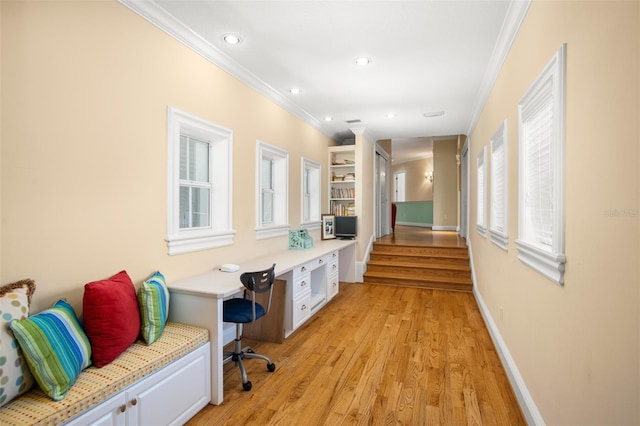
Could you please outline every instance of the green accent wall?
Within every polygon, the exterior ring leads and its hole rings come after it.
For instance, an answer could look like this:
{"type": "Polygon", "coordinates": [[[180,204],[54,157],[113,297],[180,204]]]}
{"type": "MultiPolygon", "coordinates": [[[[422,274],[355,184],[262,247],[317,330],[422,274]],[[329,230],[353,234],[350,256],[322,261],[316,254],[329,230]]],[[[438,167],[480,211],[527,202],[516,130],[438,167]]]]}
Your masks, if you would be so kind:
{"type": "Polygon", "coordinates": [[[396,214],[396,224],[407,224],[424,225],[433,226],[433,201],[424,201],[422,202],[401,202],[395,203],[397,207],[396,214]]]}

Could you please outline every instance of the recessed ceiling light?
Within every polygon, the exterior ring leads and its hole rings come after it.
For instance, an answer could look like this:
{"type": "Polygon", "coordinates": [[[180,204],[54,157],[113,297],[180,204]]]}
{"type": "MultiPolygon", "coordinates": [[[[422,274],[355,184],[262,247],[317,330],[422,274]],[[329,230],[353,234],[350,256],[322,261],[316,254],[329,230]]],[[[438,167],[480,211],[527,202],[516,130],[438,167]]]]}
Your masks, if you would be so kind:
{"type": "Polygon", "coordinates": [[[365,66],[371,63],[371,58],[365,57],[360,57],[355,60],[355,63],[360,66],[365,66]]]}
{"type": "Polygon", "coordinates": [[[433,117],[443,116],[444,115],[444,111],[438,111],[436,112],[427,112],[423,113],[423,116],[428,118],[433,117]]]}
{"type": "Polygon", "coordinates": [[[396,114],[392,113],[388,113],[387,115],[388,116],[386,117],[391,119],[396,117],[396,114]]]}
{"type": "Polygon", "coordinates": [[[300,89],[296,88],[292,88],[288,91],[291,93],[295,95],[299,94],[300,93],[300,89]]]}
{"type": "Polygon", "coordinates": [[[228,44],[232,45],[236,45],[241,43],[242,39],[237,35],[229,33],[230,34],[227,34],[223,35],[222,39],[228,44]]]}
{"type": "Polygon", "coordinates": [[[324,119],[324,121],[331,122],[329,121],[333,121],[333,118],[330,116],[326,116],[324,119]]]}

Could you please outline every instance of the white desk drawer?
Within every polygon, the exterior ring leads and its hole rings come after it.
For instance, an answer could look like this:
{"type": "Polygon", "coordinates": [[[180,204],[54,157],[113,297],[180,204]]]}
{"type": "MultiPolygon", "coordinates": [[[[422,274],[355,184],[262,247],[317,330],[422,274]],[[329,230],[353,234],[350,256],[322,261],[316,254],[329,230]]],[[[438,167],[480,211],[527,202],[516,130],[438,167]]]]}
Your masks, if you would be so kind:
{"type": "Polygon", "coordinates": [[[293,286],[293,299],[295,299],[299,296],[306,292],[310,292],[311,284],[311,273],[306,273],[294,279],[293,286]]]}
{"type": "Polygon", "coordinates": [[[327,269],[327,275],[338,274],[339,270],[339,261],[337,260],[328,264],[327,269]]]}
{"type": "Polygon", "coordinates": [[[292,316],[293,316],[293,328],[295,329],[302,324],[305,320],[309,318],[311,311],[311,293],[309,292],[294,300],[292,316]]]}
{"type": "Polygon", "coordinates": [[[332,274],[328,276],[327,287],[327,300],[329,300],[333,298],[339,291],[339,279],[338,274],[332,274]]]}

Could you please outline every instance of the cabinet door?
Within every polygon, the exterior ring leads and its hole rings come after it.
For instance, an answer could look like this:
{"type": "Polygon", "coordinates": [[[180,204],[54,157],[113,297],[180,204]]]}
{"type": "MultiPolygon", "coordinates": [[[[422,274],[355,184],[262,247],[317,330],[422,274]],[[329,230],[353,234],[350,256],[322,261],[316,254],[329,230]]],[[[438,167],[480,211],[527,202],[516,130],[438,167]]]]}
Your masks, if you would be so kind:
{"type": "Polygon", "coordinates": [[[132,386],[126,391],[127,405],[127,426],[168,425],[182,425],[202,408],[208,404],[211,398],[210,391],[210,385],[211,375],[209,359],[209,342],[198,349],[148,377],[141,383],[132,386]]]}
{"type": "Polygon", "coordinates": [[[126,414],[125,396],[123,391],[115,395],[87,412],[80,415],[69,421],[65,426],[84,426],[88,425],[97,426],[125,426],[126,414]]]}

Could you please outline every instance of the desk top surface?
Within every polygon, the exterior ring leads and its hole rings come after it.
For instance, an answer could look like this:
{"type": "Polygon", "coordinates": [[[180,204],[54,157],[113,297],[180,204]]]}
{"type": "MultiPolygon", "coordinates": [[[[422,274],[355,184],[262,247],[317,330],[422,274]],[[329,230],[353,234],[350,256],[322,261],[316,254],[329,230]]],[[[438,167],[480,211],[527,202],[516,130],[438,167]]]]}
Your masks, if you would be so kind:
{"type": "Polygon", "coordinates": [[[240,270],[236,272],[222,272],[216,269],[169,284],[168,287],[171,292],[214,298],[222,298],[230,296],[238,292],[243,287],[239,276],[244,272],[263,270],[268,268],[275,263],[275,273],[277,277],[291,271],[298,266],[337,250],[341,250],[355,244],[356,240],[323,240],[314,242],[314,247],[302,250],[284,250],[276,252],[257,258],[239,264],[240,270]]]}

